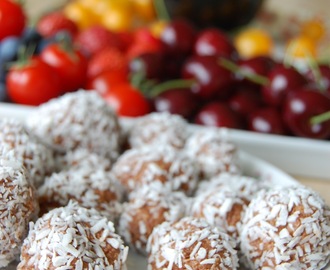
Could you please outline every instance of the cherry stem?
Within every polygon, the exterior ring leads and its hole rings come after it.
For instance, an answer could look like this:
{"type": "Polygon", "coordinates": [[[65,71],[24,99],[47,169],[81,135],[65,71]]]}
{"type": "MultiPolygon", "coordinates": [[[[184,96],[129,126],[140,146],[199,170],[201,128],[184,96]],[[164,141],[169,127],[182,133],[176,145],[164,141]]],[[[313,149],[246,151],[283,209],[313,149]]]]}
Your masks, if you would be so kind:
{"type": "Polygon", "coordinates": [[[158,19],[166,21],[170,21],[170,19],[171,19],[166,6],[164,0],[153,0],[155,10],[157,14],[158,19]]]}
{"type": "Polygon", "coordinates": [[[267,77],[255,73],[249,72],[247,72],[243,70],[236,64],[232,61],[224,58],[221,58],[220,61],[220,65],[225,68],[244,77],[245,78],[257,84],[265,86],[266,85],[270,82],[269,81],[267,77]]]}
{"type": "Polygon", "coordinates": [[[314,125],[323,123],[324,122],[330,120],[330,111],[328,111],[319,115],[314,116],[310,119],[310,123],[314,125]]]}
{"type": "Polygon", "coordinates": [[[317,84],[319,89],[323,92],[327,91],[326,90],[326,86],[322,83],[322,76],[320,71],[319,66],[317,62],[314,57],[310,56],[309,57],[307,62],[309,66],[317,84]]]}
{"type": "Polygon", "coordinates": [[[149,93],[151,97],[153,97],[158,96],[158,95],[171,89],[190,88],[195,82],[196,84],[196,80],[192,79],[178,79],[174,80],[169,80],[154,86],[149,93]]]}

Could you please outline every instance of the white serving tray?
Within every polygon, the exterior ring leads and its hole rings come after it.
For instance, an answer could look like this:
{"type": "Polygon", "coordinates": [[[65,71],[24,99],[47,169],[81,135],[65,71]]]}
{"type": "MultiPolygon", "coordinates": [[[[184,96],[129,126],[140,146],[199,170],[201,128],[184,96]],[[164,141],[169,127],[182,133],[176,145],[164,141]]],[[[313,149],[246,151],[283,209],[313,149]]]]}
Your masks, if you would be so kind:
{"type": "MultiPolygon", "coordinates": [[[[280,168],[286,172],[293,175],[316,179],[329,180],[330,182],[330,141],[326,141],[309,139],[294,137],[275,135],[271,135],[239,130],[228,129],[229,137],[240,149],[264,160],[280,168]]],[[[0,116],[12,116],[23,120],[34,107],[24,106],[4,103],[0,103],[0,116]]]]}

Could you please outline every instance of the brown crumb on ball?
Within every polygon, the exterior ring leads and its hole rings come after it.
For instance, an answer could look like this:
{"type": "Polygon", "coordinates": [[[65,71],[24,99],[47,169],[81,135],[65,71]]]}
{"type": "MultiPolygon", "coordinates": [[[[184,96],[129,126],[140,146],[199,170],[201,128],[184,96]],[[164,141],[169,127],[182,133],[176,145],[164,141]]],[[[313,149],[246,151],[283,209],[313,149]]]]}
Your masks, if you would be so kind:
{"type": "Polygon", "coordinates": [[[192,205],[190,209],[190,214],[197,218],[203,218],[210,224],[214,226],[222,228],[226,232],[231,236],[232,236],[238,245],[239,239],[238,234],[240,229],[242,225],[242,220],[246,209],[250,201],[247,200],[237,192],[229,188],[221,187],[216,188],[208,189],[194,198],[192,205]]]}
{"type": "Polygon", "coordinates": [[[105,102],[103,98],[93,91],[89,91],[79,90],[51,100],[41,105],[27,118],[26,123],[29,129],[37,136],[45,142],[57,149],[64,151],[74,150],[78,148],[88,149],[90,152],[94,152],[112,159],[116,159],[120,153],[121,137],[120,127],[118,122],[118,118],[113,109],[105,102]]]}
{"type": "Polygon", "coordinates": [[[44,145],[26,131],[23,124],[17,120],[8,118],[8,119],[0,119],[0,154],[9,158],[13,158],[22,161],[24,166],[26,167],[28,176],[33,184],[37,187],[43,183],[45,177],[55,170],[54,154],[52,150],[44,145]]]}
{"type": "Polygon", "coordinates": [[[220,229],[209,224],[205,220],[192,217],[185,217],[175,223],[165,222],[155,228],[148,240],[147,250],[148,252],[148,269],[152,270],[159,269],[167,269],[172,270],[183,269],[192,270],[197,269],[204,270],[215,269],[220,270],[224,269],[229,270],[229,269],[236,270],[238,267],[238,260],[237,253],[234,247],[235,244],[231,237],[220,229]]]}
{"type": "Polygon", "coordinates": [[[252,269],[301,269],[312,270],[325,268],[330,259],[330,211],[318,194],[305,187],[299,186],[293,187],[283,187],[260,191],[257,196],[251,202],[246,212],[243,222],[241,234],[241,248],[244,258],[252,269]]]}
{"type": "Polygon", "coordinates": [[[197,185],[199,178],[199,172],[193,160],[185,155],[183,152],[176,150],[171,147],[151,147],[133,148],[126,151],[121,155],[113,166],[112,172],[126,189],[128,193],[139,188],[144,185],[149,185],[163,189],[182,191],[189,195],[193,193],[197,185]]]}
{"type": "Polygon", "coordinates": [[[96,210],[83,208],[74,202],[70,202],[66,207],[56,208],[41,217],[34,223],[30,223],[30,230],[28,236],[24,241],[21,251],[21,260],[17,268],[20,270],[34,269],[38,270],[51,269],[73,269],[77,270],[88,269],[113,269],[115,270],[126,269],[125,266],[129,248],[125,246],[120,236],[115,232],[113,223],[102,216],[96,210]]]}
{"type": "Polygon", "coordinates": [[[123,207],[123,211],[120,217],[118,230],[119,234],[123,236],[124,240],[134,249],[140,253],[145,254],[147,241],[154,227],[166,221],[171,222],[177,221],[185,215],[186,211],[186,201],[187,199],[184,193],[180,192],[175,192],[169,193],[144,187],[131,194],[130,199],[123,207]]]}
{"type": "Polygon", "coordinates": [[[212,190],[220,188],[230,189],[237,193],[243,198],[249,201],[253,198],[256,193],[265,187],[264,183],[256,178],[249,176],[237,174],[222,173],[208,180],[200,181],[196,191],[196,195],[198,195],[205,192],[205,191],[212,190]]]}
{"type": "Polygon", "coordinates": [[[81,206],[88,208],[94,208],[114,222],[116,222],[118,216],[121,210],[121,203],[124,197],[124,190],[117,180],[110,171],[106,171],[103,167],[83,166],[76,166],[66,170],[50,175],[52,176],[46,178],[45,183],[38,189],[39,201],[41,208],[41,212],[44,213],[54,208],[67,205],[70,200],[77,200],[81,206]]]}
{"type": "Polygon", "coordinates": [[[180,149],[184,147],[186,139],[188,135],[187,122],[183,117],[165,112],[155,112],[139,118],[133,123],[128,139],[130,147],[136,148],[141,147],[148,145],[152,145],[157,147],[160,145],[164,145],[171,146],[175,148],[180,149]]]}
{"type": "Polygon", "coordinates": [[[26,170],[20,161],[1,157],[0,160],[0,238],[0,267],[5,267],[19,256],[21,245],[28,232],[28,223],[37,218],[39,207],[34,188],[26,177],[26,170]]]}
{"type": "Polygon", "coordinates": [[[60,171],[68,170],[72,168],[82,168],[86,167],[91,168],[101,168],[107,171],[110,171],[112,167],[112,162],[110,159],[100,155],[96,153],[93,153],[86,149],[80,148],[75,150],[67,152],[63,154],[58,153],[55,157],[57,170],[60,171]]]}
{"type": "Polygon", "coordinates": [[[221,129],[214,129],[210,128],[208,129],[203,129],[195,130],[188,138],[185,146],[185,150],[190,157],[195,159],[198,165],[202,175],[201,177],[207,179],[214,177],[214,176],[223,172],[226,172],[234,174],[240,174],[240,169],[238,164],[237,147],[230,141],[229,141],[221,129]]]}

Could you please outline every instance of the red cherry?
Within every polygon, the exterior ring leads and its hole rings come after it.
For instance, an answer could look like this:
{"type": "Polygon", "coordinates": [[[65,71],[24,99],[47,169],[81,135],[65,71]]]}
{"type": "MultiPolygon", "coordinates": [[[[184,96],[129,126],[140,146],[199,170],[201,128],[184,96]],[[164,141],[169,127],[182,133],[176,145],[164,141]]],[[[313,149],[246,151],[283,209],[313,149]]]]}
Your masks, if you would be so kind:
{"type": "MultiPolygon", "coordinates": [[[[257,56],[247,59],[242,59],[238,61],[238,65],[240,69],[243,73],[256,74],[262,76],[267,77],[270,72],[274,68],[276,64],[274,60],[269,57],[265,56],[257,56]]],[[[244,79],[244,80],[244,82],[247,82],[252,83],[246,79],[244,79]]],[[[239,78],[239,79],[243,79],[244,78],[239,78]]]]}
{"type": "Polygon", "coordinates": [[[243,116],[245,116],[251,112],[258,108],[262,105],[262,101],[259,94],[258,89],[255,89],[251,87],[245,86],[240,86],[236,91],[234,95],[229,98],[228,103],[231,109],[243,116]]]}
{"type": "Polygon", "coordinates": [[[162,32],[160,37],[161,41],[165,44],[165,50],[171,55],[187,55],[191,54],[192,49],[195,39],[196,35],[196,31],[190,22],[182,19],[175,19],[168,23],[162,32]]]}
{"type": "Polygon", "coordinates": [[[171,113],[180,115],[185,118],[188,119],[194,114],[198,106],[198,102],[196,96],[188,89],[172,89],[164,92],[155,97],[153,101],[155,111],[162,112],[166,111],[171,113]]]}
{"type": "Polygon", "coordinates": [[[204,99],[209,99],[216,96],[221,97],[226,97],[230,92],[234,83],[233,75],[230,71],[219,65],[217,57],[213,56],[192,56],[185,62],[182,68],[182,77],[185,79],[195,79],[196,83],[191,88],[192,92],[198,96],[204,99]]]}
{"type": "Polygon", "coordinates": [[[238,54],[232,42],[224,32],[219,29],[215,28],[208,28],[199,32],[194,45],[194,54],[201,56],[211,56],[209,55],[225,57],[232,59],[237,59],[238,54]]]}
{"type": "Polygon", "coordinates": [[[267,107],[265,108],[259,108],[254,111],[249,115],[248,120],[248,128],[249,130],[261,133],[272,134],[277,134],[282,135],[286,134],[285,126],[281,117],[281,114],[275,108],[271,107],[267,107]]]}
{"type": "Polygon", "coordinates": [[[269,83],[262,88],[262,94],[265,102],[270,105],[276,106],[280,106],[282,105],[286,95],[290,92],[295,91],[300,88],[307,83],[307,81],[302,74],[292,67],[286,67],[282,65],[277,65],[269,74],[268,79],[269,77],[269,83]]]}
{"type": "Polygon", "coordinates": [[[143,74],[147,79],[159,79],[163,76],[162,75],[164,60],[163,54],[155,52],[153,53],[145,53],[134,58],[129,62],[129,72],[133,74],[138,72],[143,74]]]}
{"type": "Polygon", "coordinates": [[[215,101],[205,105],[200,110],[195,117],[194,123],[202,125],[207,126],[223,127],[241,129],[242,125],[240,118],[227,104],[220,102],[215,101]]]}
{"type": "Polygon", "coordinates": [[[309,90],[301,90],[289,93],[284,103],[283,112],[283,117],[286,124],[293,134],[297,136],[304,137],[319,139],[326,139],[330,137],[330,120],[323,122],[319,124],[312,124],[310,119],[314,116],[330,111],[330,98],[323,93],[309,90]]]}

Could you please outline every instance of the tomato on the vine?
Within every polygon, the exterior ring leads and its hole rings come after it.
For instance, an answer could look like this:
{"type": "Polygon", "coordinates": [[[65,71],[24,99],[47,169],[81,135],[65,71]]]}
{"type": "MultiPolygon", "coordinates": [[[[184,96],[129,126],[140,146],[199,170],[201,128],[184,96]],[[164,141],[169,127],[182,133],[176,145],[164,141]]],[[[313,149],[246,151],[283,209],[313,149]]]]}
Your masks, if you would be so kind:
{"type": "Polygon", "coordinates": [[[121,116],[132,117],[142,116],[146,114],[151,112],[151,106],[149,102],[140,91],[128,83],[124,83],[116,85],[110,91],[103,95],[104,99],[113,107],[117,114],[121,116]]]}
{"type": "Polygon", "coordinates": [[[54,69],[58,74],[63,87],[64,92],[77,90],[85,85],[86,79],[88,61],[86,57],[78,50],[73,48],[65,48],[64,44],[55,43],[50,45],[49,45],[41,52],[40,56],[42,60],[54,68],[54,69]]]}
{"type": "Polygon", "coordinates": [[[0,3],[0,40],[8,36],[19,36],[23,32],[26,22],[26,17],[23,9],[21,5],[11,0],[1,0],[0,3]]]}
{"type": "Polygon", "coordinates": [[[127,72],[120,70],[117,70],[113,71],[108,71],[104,72],[97,76],[87,81],[85,88],[88,90],[96,90],[99,94],[103,95],[105,94],[118,84],[125,83],[123,82],[128,82],[128,76],[127,72]]]}
{"type": "Polygon", "coordinates": [[[6,84],[7,90],[11,100],[16,103],[21,104],[36,106],[41,104],[47,101],[60,95],[62,90],[60,82],[56,72],[54,72],[53,68],[48,65],[38,58],[34,58],[26,62],[28,63],[21,63],[17,65],[12,66],[9,70],[7,75],[6,84]]]}

